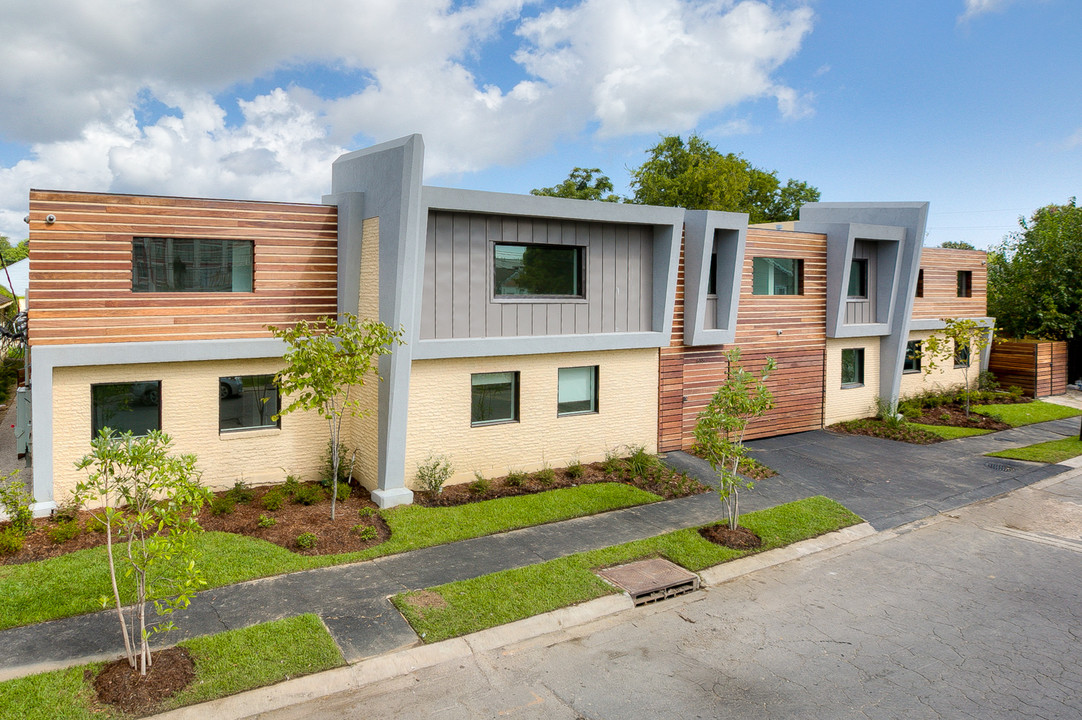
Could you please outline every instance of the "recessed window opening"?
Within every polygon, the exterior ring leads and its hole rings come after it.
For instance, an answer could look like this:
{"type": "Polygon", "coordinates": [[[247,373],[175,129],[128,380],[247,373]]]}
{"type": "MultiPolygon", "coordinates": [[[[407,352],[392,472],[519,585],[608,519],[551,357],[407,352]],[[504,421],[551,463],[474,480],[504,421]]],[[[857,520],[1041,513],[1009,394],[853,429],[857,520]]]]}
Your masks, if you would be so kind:
{"type": "Polygon", "coordinates": [[[250,376],[232,376],[220,377],[218,386],[219,398],[219,428],[220,432],[265,428],[280,428],[280,421],[274,417],[279,411],[279,395],[278,388],[274,381],[274,375],[252,375],[250,376]]]}
{"type": "Polygon", "coordinates": [[[972,297],[972,271],[957,271],[957,297],[972,297]]]}
{"type": "Polygon", "coordinates": [[[161,430],[161,381],[142,381],[91,385],[91,422],[92,438],[97,436],[100,430],[107,427],[120,433],[130,431],[136,436],[145,436],[150,430],[161,430]]]}
{"type": "Polygon", "coordinates": [[[245,240],[135,237],[132,244],[132,292],[253,292],[253,242],[245,240]]]}
{"type": "Polygon", "coordinates": [[[518,421],[519,407],[519,372],[495,372],[471,374],[471,425],[477,426],[518,421]]]}
{"type": "Polygon", "coordinates": [[[803,259],[754,257],[753,262],[753,295],[798,295],[803,293],[803,259]]]}
{"type": "Polygon", "coordinates": [[[921,341],[907,341],[905,357],[903,363],[903,373],[917,373],[921,371],[921,341]]]}
{"type": "Polygon", "coordinates": [[[558,371],[558,415],[564,415],[594,413],[598,412],[598,366],[586,366],[582,367],[561,368],[558,371]]]}
{"type": "Polygon", "coordinates": [[[867,290],[868,278],[868,259],[853,259],[851,263],[848,288],[848,297],[851,299],[866,299],[868,296],[867,290]]]}
{"type": "Polygon", "coordinates": [[[841,376],[842,388],[848,388],[859,387],[864,384],[864,356],[865,352],[863,348],[842,349],[842,371],[841,376]]]}
{"type": "Polygon", "coordinates": [[[575,246],[525,244],[508,244],[496,243],[494,247],[494,296],[506,298],[525,297],[584,297],[582,282],[583,268],[583,248],[575,246]]]}

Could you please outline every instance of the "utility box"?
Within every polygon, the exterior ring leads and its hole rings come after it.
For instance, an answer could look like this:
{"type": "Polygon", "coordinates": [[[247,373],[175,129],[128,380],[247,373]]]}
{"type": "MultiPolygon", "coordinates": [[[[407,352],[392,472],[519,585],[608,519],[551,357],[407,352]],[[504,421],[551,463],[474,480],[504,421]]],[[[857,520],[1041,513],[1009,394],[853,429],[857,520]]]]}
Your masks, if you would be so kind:
{"type": "Polygon", "coordinates": [[[17,387],[16,394],[16,415],[15,434],[17,455],[20,459],[31,453],[31,397],[28,386],[17,387]]]}

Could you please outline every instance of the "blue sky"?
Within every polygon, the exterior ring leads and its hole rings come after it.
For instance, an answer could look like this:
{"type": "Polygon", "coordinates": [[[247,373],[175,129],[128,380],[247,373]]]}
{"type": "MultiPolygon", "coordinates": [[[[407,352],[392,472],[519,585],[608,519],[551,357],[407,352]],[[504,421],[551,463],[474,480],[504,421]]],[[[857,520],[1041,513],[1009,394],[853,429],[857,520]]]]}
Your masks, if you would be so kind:
{"type": "Polygon", "coordinates": [[[1074,87],[1082,59],[1077,37],[1082,8],[1076,0],[818,0],[771,2],[720,0],[473,0],[326,0],[310,8],[291,0],[238,0],[224,4],[188,0],[118,5],[108,0],[0,0],[6,40],[0,47],[0,234],[24,238],[28,189],[41,188],[317,202],[329,188],[330,162],[342,152],[418,131],[426,140],[426,183],[519,193],[561,181],[573,166],[599,167],[626,193],[628,173],[662,134],[698,132],[723,151],[741,153],[755,165],[817,185],[827,201],[929,200],[932,206],[926,245],[961,239],[986,248],[1017,227],[1018,216],[1078,194],[1082,167],[1082,94],[1074,87]]]}

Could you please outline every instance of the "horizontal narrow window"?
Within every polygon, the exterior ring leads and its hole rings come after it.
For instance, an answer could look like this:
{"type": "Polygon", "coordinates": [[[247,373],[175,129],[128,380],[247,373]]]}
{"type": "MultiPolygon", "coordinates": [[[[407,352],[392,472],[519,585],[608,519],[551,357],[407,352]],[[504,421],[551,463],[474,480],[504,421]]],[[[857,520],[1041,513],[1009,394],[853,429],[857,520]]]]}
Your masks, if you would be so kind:
{"type": "Polygon", "coordinates": [[[225,432],[244,429],[269,428],[279,427],[279,421],[274,417],[279,409],[279,395],[277,386],[274,381],[274,375],[253,375],[219,377],[219,430],[225,432]]]}
{"type": "Polygon", "coordinates": [[[558,369],[558,406],[557,411],[559,415],[564,415],[588,413],[596,413],[598,408],[597,396],[598,378],[598,366],[585,366],[581,367],[562,368],[558,369]]]}
{"type": "Polygon", "coordinates": [[[803,259],[755,257],[753,261],[753,295],[799,295],[803,293],[803,259]]]}
{"type": "Polygon", "coordinates": [[[92,437],[96,437],[102,429],[107,427],[120,433],[130,431],[136,436],[145,436],[150,430],[161,430],[161,385],[160,381],[147,381],[103,384],[91,385],[92,437]]]}
{"type": "Polygon", "coordinates": [[[494,244],[494,294],[498,297],[584,297],[582,285],[583,259],[583,248],[574,246],[498,244],[494,244]]]}
{"type": "Polygon", "coordinates": [[[518,372],[497,372],[495,373],[477,373],[471,375],[471,425],[479,425],[518,421],[518,372]]]}
{"type": "Polygon", "coordinates": [[[253,292],[253,242],[245,240],[135,237],[132,246],[132,292],[253,292]]]}

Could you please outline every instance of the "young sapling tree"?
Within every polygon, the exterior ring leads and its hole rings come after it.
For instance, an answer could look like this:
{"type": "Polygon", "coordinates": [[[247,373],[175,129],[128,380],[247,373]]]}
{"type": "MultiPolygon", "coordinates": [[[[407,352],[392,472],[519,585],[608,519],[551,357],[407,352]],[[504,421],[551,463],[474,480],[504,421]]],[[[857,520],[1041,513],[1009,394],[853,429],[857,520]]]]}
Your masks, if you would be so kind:
{"type": "Polygon", "coordinates": [[[699,414],[694,434],[699,451],[718,475],[720,498],[725,506],[730,530],[737,530],[739,518],[739,490],[752,488],[754,484],[738,475],[739,464],[746,454],[743,440],[747,426],[753,419],[761,416],[774,405],[774,396],[764,383],[776,368],[776,361],[769,357],[758,375],[748,372],[740,362],[741,351],[737,346],[725,353],[728,364],[727,378],[717,390],[703,411],[699,414]]]}
{"type": "MultiPolygon", "coordinates": [[[[136,438],[130,431],[120,435],[105,427],[91,443],[92,451],[75,464],[87,473],[87,479],[77,484],[74,497],[105,529],[108,567],[116,610],[124,639],[125,651],[129,664],[144,676],[152,661],[148,642],[153,634],[174,629],[172,621],[147,623],[146,602],[151,601],[158,616],[170,615],[176,609],[187,607],[193,594],[205,583],[195,563],[194,534],[200,530],[195,517],[211,493],[199,484],[195,455],[171,455],[171,438],[158,430],[136,438]],[[127,620],[124,611],[125,602],[118,582],[117,555],[134,587],[127,620]],[[114,554],[114,537],[121,543],[121,551],[114,554]]],[[[103,607],[109,603],[104,595],[101,599],[103,607]]]]}
{"type": "Polygon", "coordinates": [[[965,382],[964,389],[965,411],[967,419],[970,415],[970,372],[973,356],[979,358],[988,345],[993,329],[969,318],[943,318],[944,328],[934,333],[922,342],[920,351],[923,371],[925,376],[939,367],[939,363],[949,360],[962,369],[965,382]]]}
{"type": "Polygon", "coordinates": [[[390,354],[393,344],[401,342],[402,330],[394,331],[382,322],[366,319],[360,322],[353,314],[343,313],[340,320],[328,316],[320,318],[314,323],[302,321],[287,329],[270,326],[269,330],[288,345],[284,358],[285,367],[276,375],[276,381],[287,403],[279,412],[278,417],[300,410],[314,410],[327,421],[330,439],[332,491],[331,520],[335,519],[342,427],[345,416],[361,416],[367,413],[355,388],[364,385],[367,378],[372,375],[378,382],[378,356],[390,354]]]}

